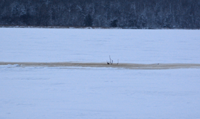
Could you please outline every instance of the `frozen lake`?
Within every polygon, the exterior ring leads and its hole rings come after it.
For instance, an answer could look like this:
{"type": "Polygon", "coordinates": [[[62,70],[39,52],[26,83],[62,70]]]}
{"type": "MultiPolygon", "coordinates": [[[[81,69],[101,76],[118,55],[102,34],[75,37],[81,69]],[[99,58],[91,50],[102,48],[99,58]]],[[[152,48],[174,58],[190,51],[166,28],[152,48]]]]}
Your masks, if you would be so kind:
{"type": "MultiPolygon", "coordinates": [[[[178,69],[156,70],[146,70],[126,69],[108,68],[104,67],[100,68],[76,67],[49,67],[37,66],[21,67],[17,65],[0,65],[0,119],[11,119],[15,118],[26,119],[42,119],[46,118],[53,119],[57,118],[64,119],[68,118],[79,119],[170,119],[186,119],[190,118],[195,119],[200,119],[200,69],[178,69]]],[[[25,28],[0,28],[0,62],[105,62],[109,61],[109,54],[114,62],[133,63],[141,63],[145,64],[158,63],[200,63],[200,56],[199,52],[200,40],[200,30],[137,30],[107,29],[47,29],[25,28]]]]}
{"type": "Polygon", "coordinates": [[[30,29],[22,28],[15,29],[9,28],[0,28],[0,41],[1,39],[0,48],[0,61],[29,62],[70,62],[68,61],[77,62],[105,62],[109,60],[109,54],[116,63],[118,59],[119,62],[128,63],[200,63],[200,56],[199,51],[200,41],[199,43],[200,35],[200,30],[134,30],[112,29],[44,29],[28,28],[30,29]]]}

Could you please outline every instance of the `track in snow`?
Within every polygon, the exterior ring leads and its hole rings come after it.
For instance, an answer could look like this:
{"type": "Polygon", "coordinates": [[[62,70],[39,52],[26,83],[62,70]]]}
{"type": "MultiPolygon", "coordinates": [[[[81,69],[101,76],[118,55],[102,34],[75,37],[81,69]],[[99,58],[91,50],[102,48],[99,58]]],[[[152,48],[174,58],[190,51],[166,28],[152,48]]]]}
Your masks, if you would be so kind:
{"type": "Polygon", "coordinates": [[[64,62],[0,62],[0,65],[15,65],[25,67],[94,67],[98,68],[99,67],[116,68],[134,69],[173,69],[190,68],[200,68],[200,64],[186,64],[182,63],[166,64],[154,63],[156,64],[139,64],[127,63],[111,64],[108,65],[107,63],[82,63],[64,62]]]}

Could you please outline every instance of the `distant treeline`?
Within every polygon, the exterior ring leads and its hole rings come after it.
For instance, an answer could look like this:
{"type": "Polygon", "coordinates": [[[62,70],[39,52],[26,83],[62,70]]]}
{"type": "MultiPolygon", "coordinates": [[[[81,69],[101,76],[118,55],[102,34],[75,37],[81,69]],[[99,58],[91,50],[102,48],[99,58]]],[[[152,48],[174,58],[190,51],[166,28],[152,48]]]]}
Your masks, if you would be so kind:
{"type": "Polygon", "coordinates": [[[107,28],[111,27],[130,28],[140,28],[138,29],[147,28],[151,29],[167,28],[190,29],[200,29],[200,0],[0,0],[0,26],[49,26],[82,27],[102,27],[107,28]]]}

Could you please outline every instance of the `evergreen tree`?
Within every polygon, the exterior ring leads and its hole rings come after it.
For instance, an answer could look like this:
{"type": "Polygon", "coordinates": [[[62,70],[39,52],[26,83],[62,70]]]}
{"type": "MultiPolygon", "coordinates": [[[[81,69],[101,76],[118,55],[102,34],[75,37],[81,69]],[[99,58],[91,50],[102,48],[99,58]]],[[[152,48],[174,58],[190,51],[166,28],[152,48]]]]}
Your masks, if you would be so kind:
{"type": "Polygon", "coordinates": [[[84,22],[84,26],[87,27],[92,27],[93,26],[93,22],[92,18],[90,14],[89,14],[85,17],[84,22]]]}

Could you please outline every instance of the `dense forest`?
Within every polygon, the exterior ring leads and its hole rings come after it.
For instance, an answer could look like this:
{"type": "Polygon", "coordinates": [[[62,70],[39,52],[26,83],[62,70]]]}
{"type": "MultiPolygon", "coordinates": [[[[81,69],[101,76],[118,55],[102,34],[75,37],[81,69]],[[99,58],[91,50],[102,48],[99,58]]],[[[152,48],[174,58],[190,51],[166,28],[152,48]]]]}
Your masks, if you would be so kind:
{"type": "Polygon", "coordinates": [[[154,29],[166,28],[187,29],[200,29],[200,0],[0,0],[0,26],[53,26],[76,27],[102,27],[106,28],[113,27],[125,28],[154,29]]]}

